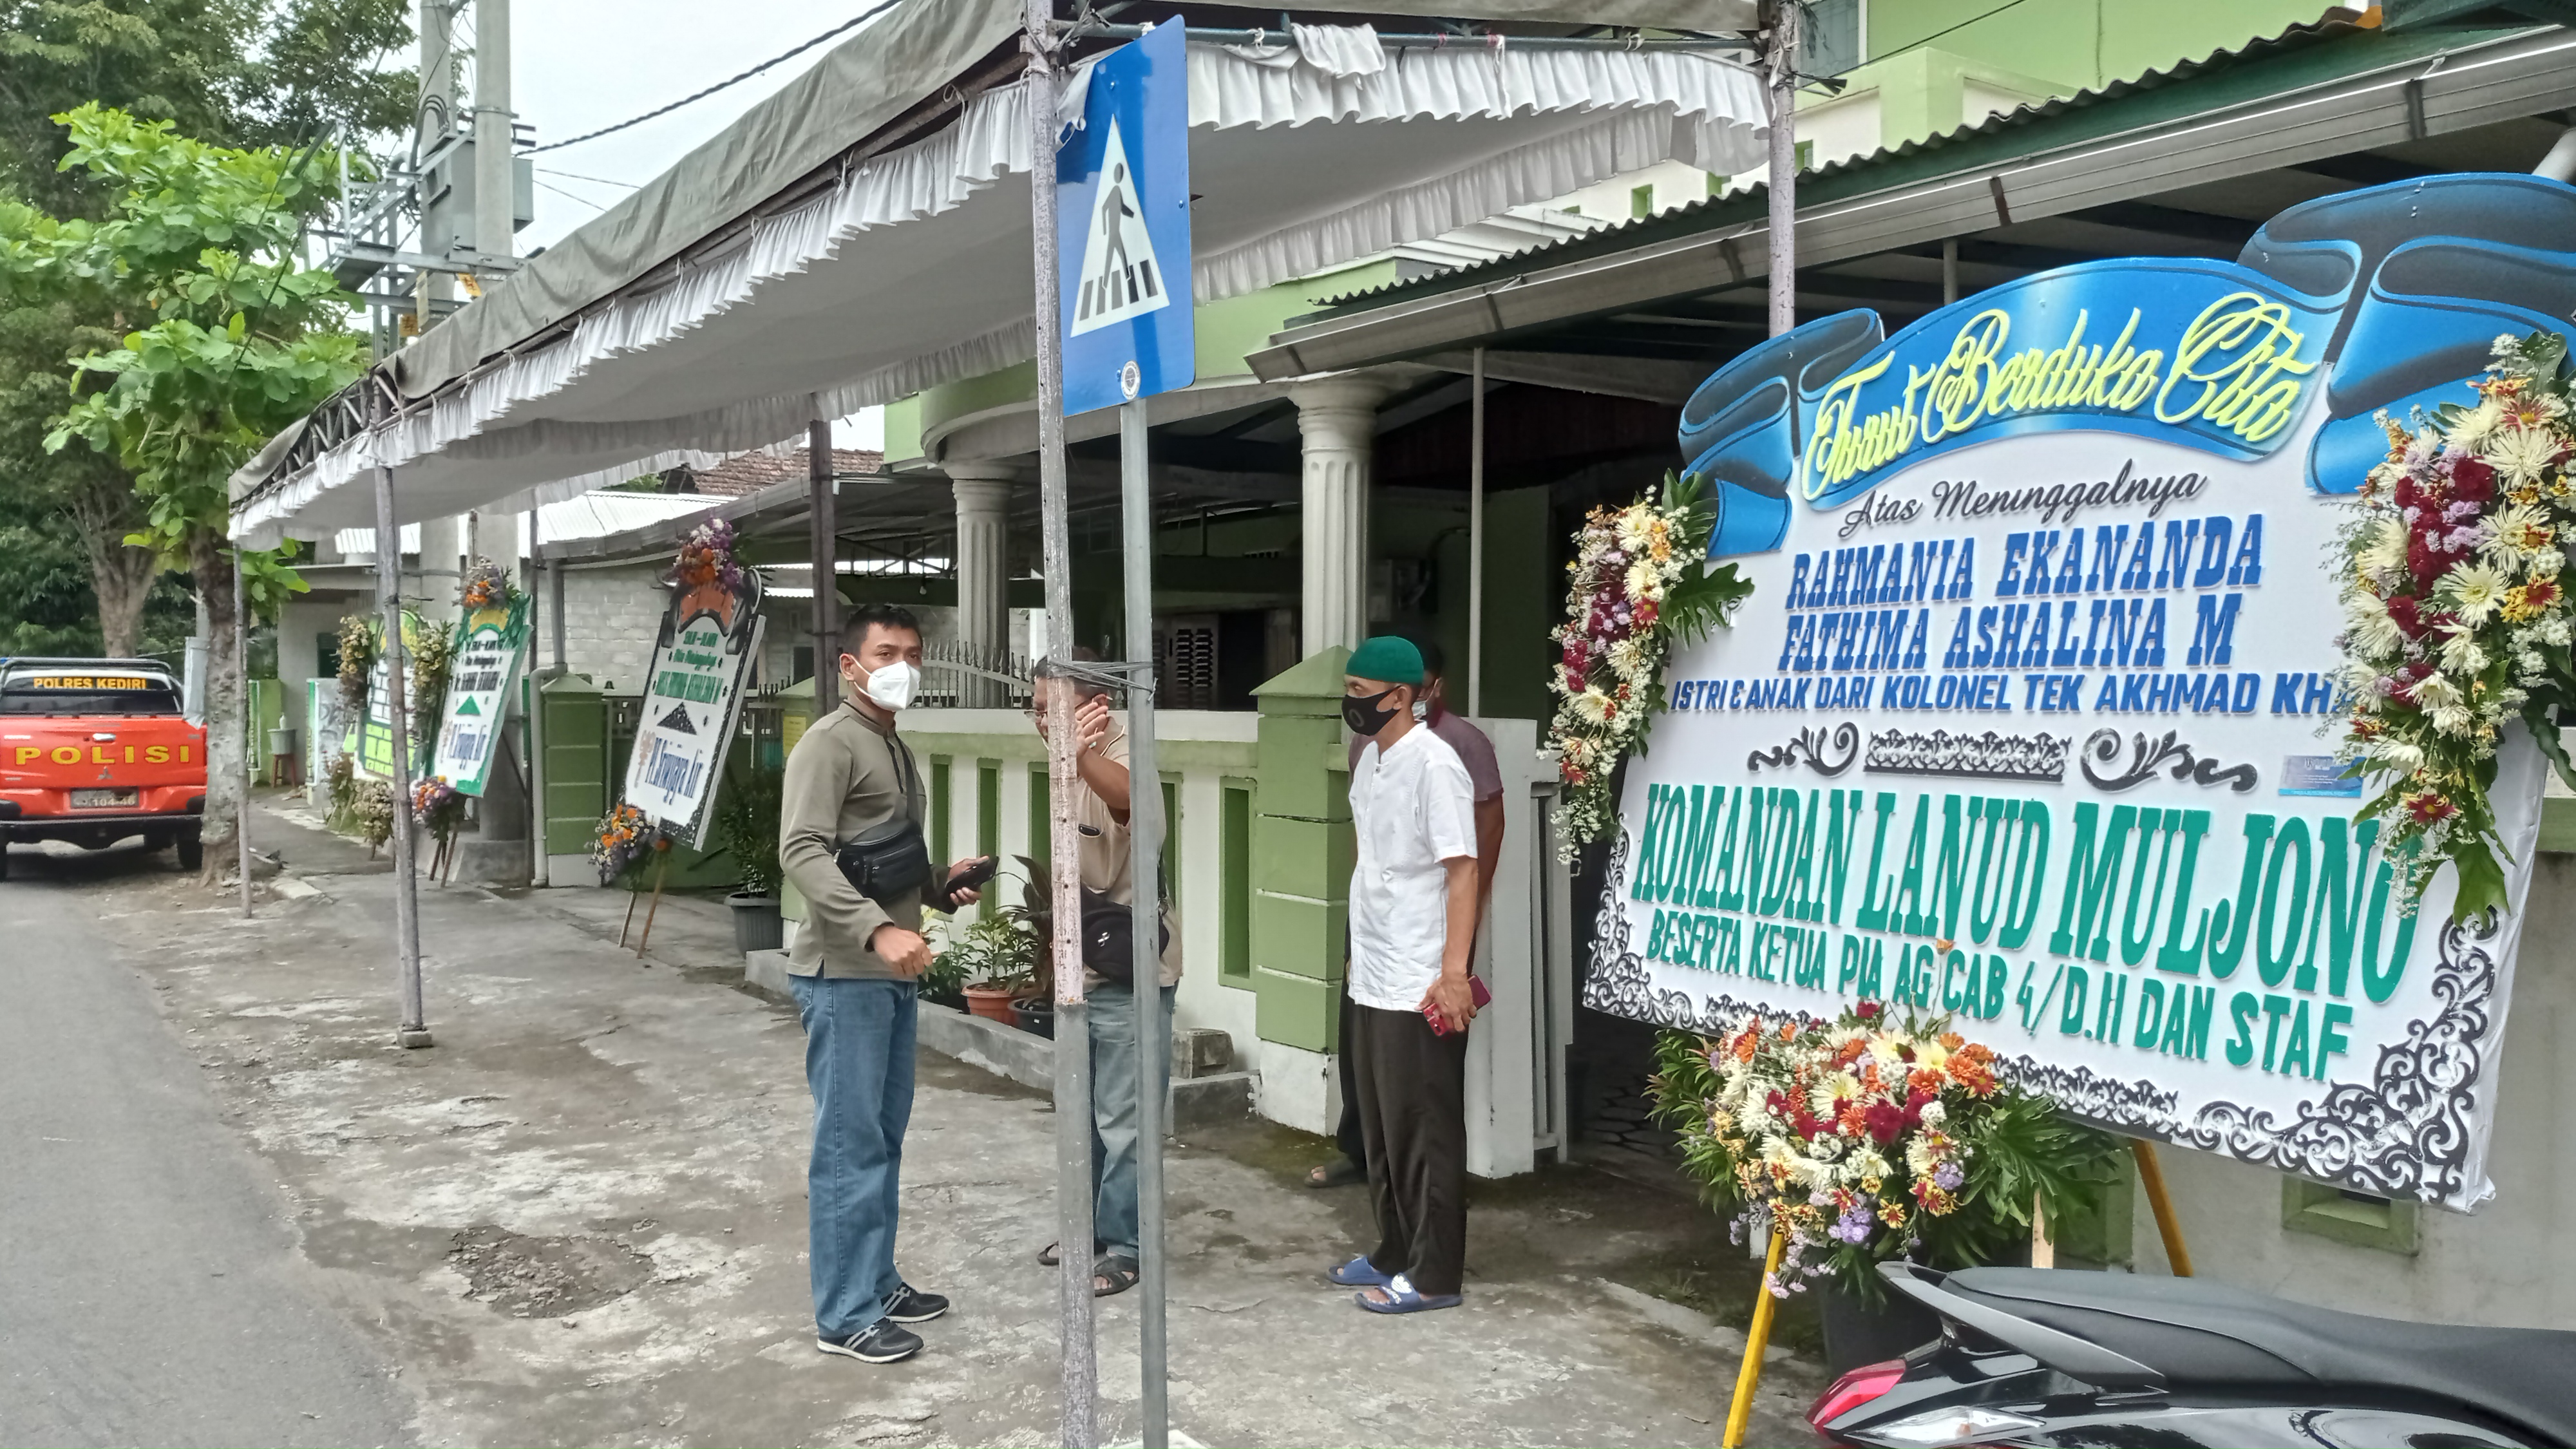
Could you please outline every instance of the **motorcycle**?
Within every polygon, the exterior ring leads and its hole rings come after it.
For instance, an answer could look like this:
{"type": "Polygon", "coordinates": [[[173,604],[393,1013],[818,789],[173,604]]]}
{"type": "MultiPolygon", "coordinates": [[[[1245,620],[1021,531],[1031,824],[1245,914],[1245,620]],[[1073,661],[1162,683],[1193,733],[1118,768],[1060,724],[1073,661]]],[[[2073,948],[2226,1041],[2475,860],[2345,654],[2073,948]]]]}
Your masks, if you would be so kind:
{"type": "Polygon", "coordinates": [[[2332,1311],[2198,1280],[2075,1271],[1981,1268],[1945,1273],[1891,1261],[1879,1267],[1889,1287],[1939,1315],[1942,1336],[1903,1357],[1844,1373],[1815,1403],[1808,1421],[1830,1443],[1891,1449],[1944,1449],[1948,1446],[2080,1446],[2084,1449],[2340,1449],[2487,1449],[2491,1446],[2576,1446],[2576,1332],[2421,1324],[2332,1311]]]}

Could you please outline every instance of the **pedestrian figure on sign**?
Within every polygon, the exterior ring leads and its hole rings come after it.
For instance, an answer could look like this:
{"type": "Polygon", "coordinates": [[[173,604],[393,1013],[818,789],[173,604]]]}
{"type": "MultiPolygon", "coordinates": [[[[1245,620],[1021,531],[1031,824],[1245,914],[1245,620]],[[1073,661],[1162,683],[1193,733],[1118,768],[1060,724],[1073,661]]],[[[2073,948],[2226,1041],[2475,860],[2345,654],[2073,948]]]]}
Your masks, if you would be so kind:
{"type": "MultiPolygon", "coordinates": [[[[1136,282],[1125,246],[1123,219],[1137,215],[1126,203],[1124,193],[1126,167],[1114,167],[1111,184],[1103,187],[1100,222],[1104,235],[1103,292],[1109,291],[1117,280],[1123,279],[1127,300],[1136,297],[1136,282]]],[[[1103,311],[1124,303],[1104,297],[1102,301],[1103,311]]]]}

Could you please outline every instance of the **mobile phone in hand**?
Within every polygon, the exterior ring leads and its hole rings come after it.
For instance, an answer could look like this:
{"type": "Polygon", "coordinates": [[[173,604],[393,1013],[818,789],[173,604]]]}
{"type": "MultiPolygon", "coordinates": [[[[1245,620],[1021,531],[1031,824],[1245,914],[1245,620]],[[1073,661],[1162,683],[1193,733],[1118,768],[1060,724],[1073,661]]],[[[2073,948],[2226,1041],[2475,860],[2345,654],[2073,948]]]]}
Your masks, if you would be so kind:
{"type": "Polygon", "coordinates": [[[943,888],[945,898],[952,900],[960,890],[979,888],[993,878],[998,869],[998,856],[986,856],[958,871],[949,878],[943,888]]]}
{"type": "MultiPolygon", "coordinates": [[[[1480,977],[1471,972],[1469,977],[1471,1000],[1475,1009],[1480,1012],[1489,1004],[1492,998],[1489,990],[1480,977]]],[[[1421,1011],[1437,1036],[1450,1035],[1451,1031],[1432,1007],[1426,1003],[1421,1011]]]]}

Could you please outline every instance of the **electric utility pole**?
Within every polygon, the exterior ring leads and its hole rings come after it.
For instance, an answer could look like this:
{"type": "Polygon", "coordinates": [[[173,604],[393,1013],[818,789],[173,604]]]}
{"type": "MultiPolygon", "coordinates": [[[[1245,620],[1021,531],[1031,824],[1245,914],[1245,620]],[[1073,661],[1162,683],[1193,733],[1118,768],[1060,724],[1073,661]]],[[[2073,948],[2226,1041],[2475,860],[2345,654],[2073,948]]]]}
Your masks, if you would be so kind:
{"type": "Polygon", "coordinates": [[[1796,70],[1803,7],[1798,0],[1770,0],[1765,55],[1769,116],[1768,139],[1768,331],[1774,337],[1795,329],[1796,268],[1794,227],[1797,171],[1795,109],[1798,82],[1796,70]]]}

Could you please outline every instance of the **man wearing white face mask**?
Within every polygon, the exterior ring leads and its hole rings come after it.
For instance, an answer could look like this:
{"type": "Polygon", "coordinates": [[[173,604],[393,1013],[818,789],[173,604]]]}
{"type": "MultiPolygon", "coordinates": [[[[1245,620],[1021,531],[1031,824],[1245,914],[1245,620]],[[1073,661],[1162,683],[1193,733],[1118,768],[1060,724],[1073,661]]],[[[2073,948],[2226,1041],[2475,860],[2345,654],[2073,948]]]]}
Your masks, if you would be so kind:
{"type": "Polygon", "coordinates": [[[922,1340],[905,1326],[943,1315],[949,1301],[905,1284],[894,1262],[901,1155],[913,1094],[917,980],[931,959],[920,925],[924,905],[948,909],[977,899],[973,888],[950,889],[949,881],[979,862],[969,858],[942,872],[930,867],[920,838],[926,791],[917,762],[895,731],[895,717],[919,689],[921,638],[915,617],[900,607],[864,604],[850,614],[838,660],[845,705],[808,728],[788,758],[782,792],[780,859],[809,909],[790,953],[790,981],[808,1040],[806,1068],[816,1110],[809,1176],[809,1252],[819,1349],[873,1363],[893,1363],[920,1351],[922,1340]]]}

